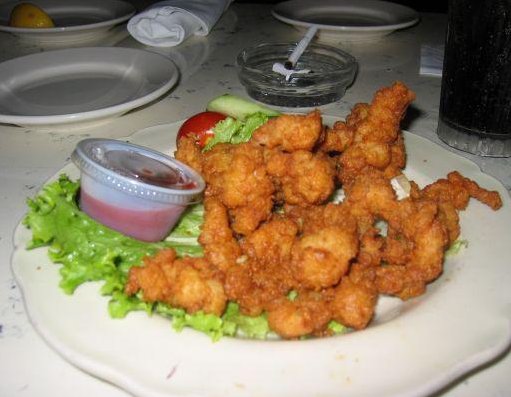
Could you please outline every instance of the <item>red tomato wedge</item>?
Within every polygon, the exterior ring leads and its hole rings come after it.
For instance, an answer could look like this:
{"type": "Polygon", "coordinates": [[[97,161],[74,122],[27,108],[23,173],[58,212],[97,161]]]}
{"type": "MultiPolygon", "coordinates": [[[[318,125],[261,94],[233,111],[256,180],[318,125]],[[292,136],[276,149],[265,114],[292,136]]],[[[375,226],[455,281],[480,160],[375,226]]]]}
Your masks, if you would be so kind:
{"type": "Polygon", "coordinates": [[[183,137],[191,135],[195,137],[195,140],[198,146],[202,148],[206,145],[207,141],[214,135],[213,128],[218,122],[224,120],[227,116],[221,113],[209,111],[205,111],[197,114],[191,117],[184,122],[178,131],[177,140],[181,139],[183,137]]]}

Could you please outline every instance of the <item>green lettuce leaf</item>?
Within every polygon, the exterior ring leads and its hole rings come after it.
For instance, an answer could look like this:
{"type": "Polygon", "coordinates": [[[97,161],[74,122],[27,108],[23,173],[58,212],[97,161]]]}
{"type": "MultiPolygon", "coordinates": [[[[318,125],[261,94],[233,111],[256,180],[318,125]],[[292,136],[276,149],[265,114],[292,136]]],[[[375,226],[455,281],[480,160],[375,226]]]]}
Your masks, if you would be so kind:
{"type": "Polygon", "coordinates": [[[223,318],[226,324],[225,328],[231,327],[238,330],[240,334],[248,338],[255,339],[264,339],[269,335],[270,331],[266,315],[265,314],[255,317],[246,316],[240,313],[239,306],[237,303],[230,302],[223,316],[223,318]]]}
{"type": "Polygon", "coordinates": [[[447,250],[445,254],[446,258],[448,256],[452,256],[456,255],[463,249],[468,247],[468,241],[466,240],[459,239],[455,241],[454,241],[450,247],[447,250]]]}
{"type": "Polygon", "coordinates": [[[269,117],[262,113],[254,113],[246,118],[243,122],[239,120],[229,117],[217,123],[213,129],[215,135],[207,143],[203,150],[205,151],[209,150],[218,143],[228,143],[237,144],[247,142],[251,137],[253,132],[259,127],[268,121],[269,117]]]}

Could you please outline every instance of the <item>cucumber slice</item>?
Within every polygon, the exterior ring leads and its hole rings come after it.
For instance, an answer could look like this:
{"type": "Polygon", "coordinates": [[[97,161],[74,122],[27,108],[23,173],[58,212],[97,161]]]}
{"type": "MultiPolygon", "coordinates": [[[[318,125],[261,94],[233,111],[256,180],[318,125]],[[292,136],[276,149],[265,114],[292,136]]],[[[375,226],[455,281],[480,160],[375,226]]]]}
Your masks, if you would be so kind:
{"type": "Polygon", "coordinates": [[[280,115],[279,112],[237,96],[230,94],[224,94],[210,101],[207,105],[206,109],[209,111],[213,111],[221,113],[239,120],[244,121],[247,116],[259,112],[271,117],[280,115]]]}

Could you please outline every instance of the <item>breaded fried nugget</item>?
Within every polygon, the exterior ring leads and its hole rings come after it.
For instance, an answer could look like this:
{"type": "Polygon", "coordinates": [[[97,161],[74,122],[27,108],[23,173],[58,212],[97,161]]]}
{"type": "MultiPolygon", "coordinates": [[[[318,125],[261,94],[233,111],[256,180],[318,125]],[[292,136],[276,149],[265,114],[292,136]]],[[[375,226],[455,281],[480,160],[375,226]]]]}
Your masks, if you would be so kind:
{"type": "Polygon", "coordinates": [[[253,142],[271,149],[277,147],[285,151],[290,152],[298,150],[312,150],[316,144],[322,133],[323,129],[320,111],[316,110],[306,115],[291,115],[285,114],[271,119],[254,132],[252,138],[253,142]]]}
{"type": "Polygon", "coordinates": [[[247,256],[245,261],[240,263],[236,266],[229,269],[226,273],[224,287],[229,300],[235,301],[239,304],[240,310],[244,315],[257,316],[267,309],[269,303],[277,299],[287,295],[290,290],[296,285],[291,273],[285,263],[273,262],[263,263],[259,261],[252,259],[247,256]]]}
{"type": "Polygon", "coordinates": [[[335,165],[331,159],[326,155],[322,153],[314,153],[303,150],[287,153],[275,150],[270,153],[266,152],[267,162],[267,173],[272,176],[275,184],[281,194],[280,196],[285,203],[292,205],[304,206],[321,204],[326,202],[335,190],[335,165]]]}
{"type": "Polygon", "coordinates": [[[306,234],[300,237],[293,246],[291,263],[290,263],[295,279],[305,288],[318,291],[324,288],[332,286],[337,284],[343,275],[347,273],[349,269],[350,261],[358,254],[358,237],[356,233],[336,226],[330,226],[310,234],[306,234]]]}
{"type": "Polygon", "coordinates": [[[243,235],[249,234],[257,228],[259,224],[270,217],[273,204],[274,185],[266,171],[262,147],[248,143],[236,145],[221,144],[214,147],[204,155],[203,168],[203,174],[208,186],[206,194],[216,196],[228,210],[231,221],[231,226],[234,232],[243,235]]]}
{"type": "Polygon", "coordinates": [[[141,290],[144,301],[153,302],[159,301],[167,303],[173,307],[184,308],[189,314],[201,310],[207,313],[222,315],[226,305],[226,297],[221,279],[218,274],[204,258],[189,258],[177,259],[174,250],[168,249],[159,251],[155,256],[145,258],[143,266],[139,267],[132,267],[129,272],[128,281],[125,287],[125,291],[129,296],[141,290]]]}
{"type": "MultiPolygon", "coordinates": [[[[439,277],[443,270],[444,254],[449,242],[447,229],[438,216],[439,210],[437,204],[431,201],[422,201],[416,202],[409,200],[404,200],[397,203],[396,213],[387,218],[392,235],[398,235],[408,243],[409,251],[403,253],[408,259],[404,265],[391,262],[385,266],[380,267],[377,271],[377,278],[376,283],[381,293],[397,295],[402,299],[407,299],[422,294],[425,289],[425,285],[439,277]]],[[[388,255],[386,259],[393,259],[388,255]]]]}
{"type": "Polygon", "coordinates": [[[348,327],[359,330],[365,328],[373,317],[378,294],[375,289],[368,288],[362,284],[356,284],[348,277],[344,277],[339,285],[333,291],[333,298],[330,305],[333,319],[348,327]]]}
{"type": "Polygon", "coordinates": [[[269,221],[263,224],[255,231],[244,239],[242,243],[243,251],[250,257],[263,263],[269,263],[274,262],[285,263],[289,261],[291,256],[291,250],[296,237],[298,233],[298,226],[293,220],[280,216],[275,216],[269,221]]]}
{"type": "Polygon", "coordinates": [[[202,155],[201,150],[197,144],[195,139],[191,136],[186,136],[177,140],[177,149],[174,154],[176,159],[180,161],[189,166],[198,172],[202,174],[202,155]]]}
{"type": "Polygon", "coordinates": [[[239,259],[237,265],[228,269],[225,278],[225,289],[229,299],[237,301],[242,312],[249,315],[258,315],[267,307],[268,303],[287,294],[296,284],[288,264],[290,260],[292,246],[295,240],[298,228],[293,220],[276,215],[269,221],[264,223],[255,231],[243,239],[241,245],[244,254],[239,259]]]}
{"type": "Polygon", "coordinates": [[[401,82],[396,82],[392,86],[381,89],[376,93],[369,107],[359,106],[358,111],[354,116],[348,127],[355,130],[352,144],[345,149],[339,158],[340,170],[339,177],[342,183],[348,183],[365,168],[370,167],[383,171],[386,176],[390,178],[399,174],[404,166],[404,148],[401,137],[400,123],[408,106],[415,98],[415,94],[411,91],[401,82]]]}
{"type": "Polygon", "coordinates": [[[446,179],[440,179],[424,188],[418,192],[419,197],[435,201],[439,207],[441,220],[448,229],[450,244],[457,240],[460,234],[459,218],[458,211],[466,208],[471,197],[476,199],[487,205],[494,210],[499,209],[502,205],[502,201],[498,192],[494,191],[489,191],[481,187],[475,182],[463,176],[458,171],[453,171],[448,174],[446,179]]]}
{"type": "Polygon", "coordinates": [[[471,196],[472,197],[485,204],[494,210],[499,209],[502,205],[502,201],[498,192],[494,191],[489,191],[481,187],[475,182],[463,176],[458,171],[453,171],[448,174],[446,179],[440,179],[433,183],[425,187],[421,192],[424,197],[433,199],[440,202],[451,202],[457,210],[465,209],[471,196]]]}
{"type": "Polygon", "coordinates": [[[205,258],[214,266],[220,270],[224,271],[230,267],[235,266],[238,259],[241,255],[241,250],[237,241],[233,235],[232,229],[230,228],[227,210],[223,204],[218,199],[213,196],[206,196],[204,200],[204,206],[205,212],[204,221],[199,239],[199,243],[203,246],[205,258]]]}
{"type": "Polygon", "coordinates": [[[314,334],[319,335],[324,333],[328,324],[331,319],[331,314],[327,303],[320,294],[308,292],[300,293],[297,298],[292,301],[285,297],[283,297],[271,303],[268,308],[268,321],[270,328],[283,337],[289,339],[297,338],[301,336],[314,334]]]}

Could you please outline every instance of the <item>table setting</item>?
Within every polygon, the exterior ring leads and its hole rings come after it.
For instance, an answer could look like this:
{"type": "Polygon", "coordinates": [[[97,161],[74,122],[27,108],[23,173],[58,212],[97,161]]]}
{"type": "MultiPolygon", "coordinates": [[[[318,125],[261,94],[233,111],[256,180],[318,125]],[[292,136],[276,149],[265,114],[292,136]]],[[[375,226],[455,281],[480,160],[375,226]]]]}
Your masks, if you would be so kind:
{"type": "MultiPolygon", "coordinates": [[[[511,322],[508,261],[511,176],[511,155],[508,144],[505,83],[509,77],[500,53],[511,41],[504,35],[494,42],[474,41],[470,60],[464,59],[458,35],[471,37],[466,27],[502,17],[482,11],[463,14],[461,2],[449,1],[449,12],[427,12],[390,1],[368,0],[252,2],[234,0],[80,1],[33,0],[30,4],[11,0],[0,3],[0,248],[3,260],[0,272],[0,395],[11,396],[243,396],[278,396],[501,397],[511,395],[511,322]],[[338,304],[344,284],[358,283],[356,269],[363,269],[368,241],[359,236],[344,272],[335,281],[306,273],[298,255],[301,244],[315,244],[314,236],[355,219],[359,230],[366,221],[353,197],[381,182],[374,157],[369,125],[383,137],[392,123],[399,129],[386,142],[392,160],[385,170],[396,196],[374,204],[374,244],[381,240],[378,270],[362,273],[371,313],[362,325],[341,310],[354,302],[338,304]],[[271,269],[279,280],[268,295],[284,292],[284,298],[262,304],[264,297],[249,294],[241,270],[257,260],[274,267],[289,235],[295,233],[289,261],[297,276],[271,269]],[[391,269],[409,269],[391,262],[429,263],[440,255],[438,272],[433,276],[411,273],[408,286],[398,292],[391,269]],[[247,215],[228,201],[261,203],[265,189],[271,190],[267,218],[250,227],[254,211],[247,215]],[[313,221],[301,214],[318,203],[356,209],[340,221],[332,214],[313,221]],[[333,191],[305,205],[319,187],[306,179],[329,175],[334,172],[344,190],[333,191]],[[307,128],[297,125],[288,142],[276,143],[266,136],[283,125],[308,119],[307,128]],[[234,268],[211,268],[217,257],[209,248],[221,242],[223,256],[237,251],[234,268]],[[196,137],[185,129],[203,115],[219,117],[196,137]],[[314,143],[305,143],[314,116],[320,124],[314,143]],[[153,299],[164,286],[155,277],[175,277],[163,296],[153,299]],[[428,184],[438,185],[441,202],[426,214],[435,191],[428,184]],[[210,171],[217,143],[225,163],[210,171]],[[340,148],[328,140],[335,133],[349,141],[340,148]],[[264,161],[252,153],[254,141],[266,150],[264,161]],[[287,181],[301,167],[310,171],[293,183],[287,181]],[[231,197],[230,177],[245,193],[231,197]],[[247,302],[265,307],[248,314],[247,302]],[[288,229],[270,230],[280,219],[288,229]],[[300,308],[288,317],[280,308],[300,308]],[[242,155],[229,147],[248,145],[242,155]],[[441,254],[431,253],[436,242],[443,247],[441,254]],[[296,202],[303,183],[309,189],[296,202]],[[210,222],[224,212],[226,221],[210,222]],[[426,259],[416,258],[423,245],[426,259]],[[468,72],[459,66],[474,63],[468,72]],[[467,89],[468,77],[477,82],[467,89]],[[466,24],[456,24],[462,14],[466,24]]],[[[343,231],[333,246],[345,243],[343,231]]]]}

